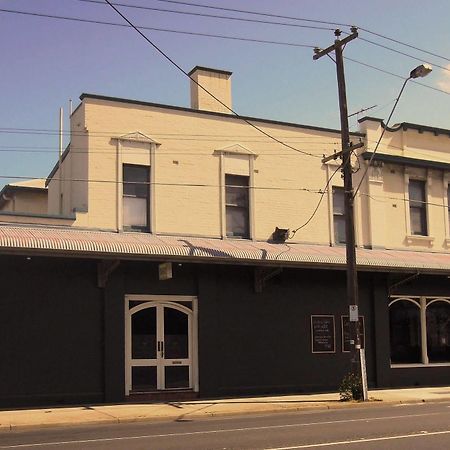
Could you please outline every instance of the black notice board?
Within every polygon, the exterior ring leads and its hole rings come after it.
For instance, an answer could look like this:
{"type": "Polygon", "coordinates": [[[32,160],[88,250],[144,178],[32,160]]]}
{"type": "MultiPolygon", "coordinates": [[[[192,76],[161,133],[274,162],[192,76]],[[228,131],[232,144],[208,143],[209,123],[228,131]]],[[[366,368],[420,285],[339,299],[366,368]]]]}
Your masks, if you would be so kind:
{"type": "Polygon", "coordinates": [[[311,315],[312,353],[335,353],[335,323],[333,315],[311,315]]]}
{"type": "MultiPolygon", "coordinates": [[[[341,316],[342,334],[342,352],[350,352],[350,327],[349,316],[341,316]]],[[[359,316],[359,334],[361,346],[363,350],[365,347],[365,329],[364,316],[359,316]]]]}

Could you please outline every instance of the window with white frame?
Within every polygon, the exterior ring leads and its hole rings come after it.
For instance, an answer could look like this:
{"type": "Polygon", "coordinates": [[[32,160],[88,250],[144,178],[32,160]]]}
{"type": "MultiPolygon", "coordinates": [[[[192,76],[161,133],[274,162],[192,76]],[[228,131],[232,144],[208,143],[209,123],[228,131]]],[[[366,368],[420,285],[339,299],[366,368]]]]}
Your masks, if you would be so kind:
{"type": "Polygon", "coordinates": [[[247,176],[225,174],[225,204],[226,226],[226,235],[230,237],[250,238],[249,215],[249,177],[247,176]]]}
{"type": "Polygon", "coordinates": [[[390,334],[390,352],[392,364],[419,364],[450,363],[450,298],[414,297],[401,297],[393,300],[389,306],[390,334]]]}
{"type": "Polygon", "coordinates": [[[449,231],[450,233],[450,183],[447,187],[447,206],[448,212],[447,210],[448,216],[449,231]]]}
{"type": "Polygon", "coordinates": [[[123,228],[126,230],[149,231],[149,167],[137,165],[123,164],[123,228]]]}
{"type": "Polygon", "coordinates": [[[426,182],[423,180],[415,180],[409,179],[409,197],[410,219],[411,236],[412,235],[428,236],[427,221],[426,194],[426,182]]]}
{"type": "Polygon", "coordinates": [[[344,244],[346,241],[345,214],[345,209],[344,202],[345,192],[343,187],[339,187],[333,186],[332,190],[333,204],[333,216],[334,238],[334,243],[339,244],[344,244]]]}

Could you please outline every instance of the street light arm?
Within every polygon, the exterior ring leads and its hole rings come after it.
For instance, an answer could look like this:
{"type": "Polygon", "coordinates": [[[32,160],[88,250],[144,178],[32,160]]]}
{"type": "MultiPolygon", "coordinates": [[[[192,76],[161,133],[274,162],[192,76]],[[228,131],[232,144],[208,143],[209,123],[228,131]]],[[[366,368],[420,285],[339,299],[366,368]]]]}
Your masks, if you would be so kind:
{"type": "Polygon", "coordinates": [[[411,75],[410,77],[406,78],[403,84],[398,96],[387,120],[385,124],[382,132],[377,142],[374,150],[359,183],[353,194],[353,198],[355,198],[357,193],[361,186],[366,176],[370,166],[374,158],[383,137],[385,133],[391,118],[395,110],[408,81],[411,79],[411,75]]]}

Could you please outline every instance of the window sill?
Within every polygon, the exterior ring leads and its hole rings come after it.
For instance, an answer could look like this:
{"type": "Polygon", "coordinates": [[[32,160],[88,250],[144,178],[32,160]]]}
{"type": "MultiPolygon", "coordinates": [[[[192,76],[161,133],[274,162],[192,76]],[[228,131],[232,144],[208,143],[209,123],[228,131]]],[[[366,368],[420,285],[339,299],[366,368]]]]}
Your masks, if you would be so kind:
{"type": "Polygon", "coordinates": [[[421,245],[426,244],[431,247],[432,246],[434,241],[434,237],[429,236],[415,235],[407,235],[406,238],[406,243],[410,245],[421,245]]]}
{"type": "Polygon", "coordinates": [[[391,369],[404,368],[420,368],[441,367],[450,367],[450,362],[446,363],[430,363],[426,364],[420,363],[400,364],[391,364],[390,367],[391,369]]]}

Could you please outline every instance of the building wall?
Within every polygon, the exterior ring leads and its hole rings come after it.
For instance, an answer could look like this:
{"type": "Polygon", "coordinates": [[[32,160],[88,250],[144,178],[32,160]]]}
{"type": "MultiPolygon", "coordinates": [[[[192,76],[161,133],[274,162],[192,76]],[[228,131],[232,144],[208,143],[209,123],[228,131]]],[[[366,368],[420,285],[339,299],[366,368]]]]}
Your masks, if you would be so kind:
{"type": "Polygon", "coordinates": [[[29,260],[25,257],[1,256],[0,269],[3,276],[0,310],[1,323],[0,330],[0,358],[1,362],[0,381],[0,406],[96,402],[103,401],[103,356],[102,343],[103,327],[102,298],[96,284],[96,267],[93,261],[33,257],[29,260]]]}
{"type": "Polygon", "coordinates": [[[29,213],[32,214],[47,214],[47,192],[45,191],[37,190],[34,192],[27,190],[15,190],[10,200],[7,201],[0,211],[29,213]]]}
{"type": "MultiPolygon", "coordinates": [[[[88,215],[89,226],[108,229],[121,229],[119,223],[121,195],[121,163],[143,164],[142,152],[150,154],[152,145],[141,142],[141,155],[136,148],[129,149],[125,136],[136,131],[154,140],[155,150],[150,162],[152,175],[151,186],[154,198],[153,211],[154,219],[152,231],[159,233],[221,237],[224,233],[223,179],[224,173],[242,174],[241,169],[232,161],[240,158],[247,166],[246,170],[252,181],[251,200],[253,239],[268,240],[276,227],[296,228],[307,220],[319,200],[319,190],[325,186],[327,171],[319,157],[324,153],[331,152],[339,139],[338,133],[313,130],[274,124],[259,124],[262,128],[293,146],[316,155],[316,158],[304,155],[275,143],[241,121],[234,118],[93,99],[83,99],[86,118],[85,124],[89,137],[89,152],[88,215]]],[[[317,220],[297,233],[295,241],[330,244],[330,228],[329,217],[331,205],[326,198],[317,212],[317,220]]],[[[335,184],[342,184],[340,178],[336,175],[335,184]]]]}
{"type": "MultiPolygon", "coordinates": [[[[381,247],[395,249],[406,249],[422,251],[446,252],[450,250],[447,189],[449,182],[450,170],[426,167],[431,162],[449,163],[450,145],[448,134],[429,131],[421,131],[409,128],[398,127],[395,131],[387,130],[377,152],[379,154],[411,158],[423,161],[423,167],[409,166],[405,163],[378,163],[370,169],[360,191],[361,202],[366,201],[368,205],[369,215],[366,220],[370,223],[370,241],[373,247],[381,247]],[[408,190],[409,180],[424,180],[426,184],[426,192],[428,231],[428,236],[412,236],[410,222],[410,207],[408,190]]],[[[382,131],[381,122],[368,119],[361,124],[366,135],[367,149],[372,152],[382,131]]]]}

